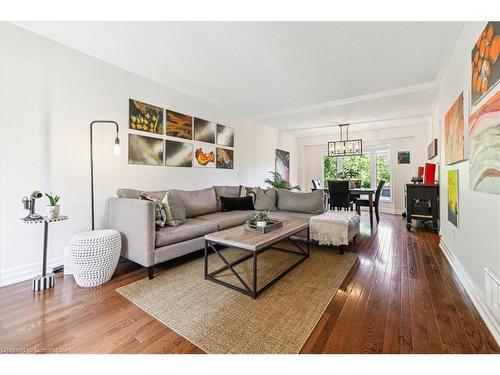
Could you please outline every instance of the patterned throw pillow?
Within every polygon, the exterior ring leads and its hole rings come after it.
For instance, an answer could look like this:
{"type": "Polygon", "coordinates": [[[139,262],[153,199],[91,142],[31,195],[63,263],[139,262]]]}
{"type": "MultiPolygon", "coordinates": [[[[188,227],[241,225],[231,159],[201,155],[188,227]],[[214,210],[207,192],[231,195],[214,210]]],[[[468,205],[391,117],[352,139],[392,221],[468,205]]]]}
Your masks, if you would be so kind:
{"type": "Polygon", "coordinates": [[[164,197],[162,201],[164,205],[166,213],[167,219],[166,225],[170,226],[177,226],[183,224],[186,218],[186,209],[182,201],[182,200],[167,192],[164,197]]]}
{"type": "Polygon", "coordinates": [[[164,203],[161,200],[154,198],[149,194],[145,192],[141,192],[139,196],[139,199],[150,201],[154,202],[155,208],[155,223],[157,227],[157,228],[161,228],[165,226],[167,221],[167,216],[164,203]]]}

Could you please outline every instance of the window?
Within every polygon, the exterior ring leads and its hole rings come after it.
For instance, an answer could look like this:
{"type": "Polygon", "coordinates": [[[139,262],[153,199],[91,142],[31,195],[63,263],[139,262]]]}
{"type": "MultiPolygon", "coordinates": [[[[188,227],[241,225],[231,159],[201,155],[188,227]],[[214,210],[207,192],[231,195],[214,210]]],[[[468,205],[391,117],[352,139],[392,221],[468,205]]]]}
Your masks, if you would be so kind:
{"type": "Polygon", "coordinates": [[[389,147],[385,146],[364,150],[364,154],[359,156],[349,156],[336,158],[327,156],[327,151],[322,151],[323,182],[323,186],[328,186],[326,181],[334,179],[346,179],[359,180],[361,188],[369,188],[376,189],[379,181],[381,180],[385,181],[380,200],[391,201],[392,197],[391,184],[391,151],[389,147]]]}

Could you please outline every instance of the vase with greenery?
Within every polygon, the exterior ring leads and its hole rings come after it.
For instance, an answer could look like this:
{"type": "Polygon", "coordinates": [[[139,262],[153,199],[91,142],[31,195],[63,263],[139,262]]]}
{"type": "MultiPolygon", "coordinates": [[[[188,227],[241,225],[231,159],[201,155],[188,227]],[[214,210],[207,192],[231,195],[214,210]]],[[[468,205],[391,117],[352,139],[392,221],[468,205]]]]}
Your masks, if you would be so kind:
{"type": "Polygon", "coordinates": [[[47,213],[49,218],[54,219],[58,217],[60,213],[60,205],[58,205],[59,199],[60,201],[60,196],[51,193],[49,194],[45,194],[49,200],[49,205],[46,206],[47,213]]]}
{"type": "Polygon", "coordinates": [[[248,224],[252,226],[258,226],[260,227],[265,226],[272,222],[271,218],[269,217],[270,213],[270,211],[261,211],[254,215],[251,219],[247,221],[248,224]]]}
{"type": "Polygon", "coordinates": [[[267,178],[264,182],[269,185],[277,189],[298,190],[300,191],[301,189],[300,185],[297,185],[291,186],[291,184],[282,177],[280,173],[270,171],[269,173],[271,174],[271,178],[267,178]]]}

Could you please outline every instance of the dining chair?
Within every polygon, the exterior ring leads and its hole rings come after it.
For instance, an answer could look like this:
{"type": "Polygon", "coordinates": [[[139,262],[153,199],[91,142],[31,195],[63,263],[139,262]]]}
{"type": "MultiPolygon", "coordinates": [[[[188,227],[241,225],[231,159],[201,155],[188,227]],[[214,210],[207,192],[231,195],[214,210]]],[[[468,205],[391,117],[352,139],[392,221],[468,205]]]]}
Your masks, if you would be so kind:
{"type": "Polygon", "coordinates": [[[336,208],[339,210],[343,208],[353,210],[353,203],[351,200],[349,190],[349,180],[329,180],[328,182],[330,202],[330,209],[336,208]]]}
{"type": "MultiPolygon", "coordinates": [[[[380,180],[377,187],[375,194],[375,198],[373,204],[373,206],[375,210],[375,214],[377,222],[378,223],[380,219],[379,214],[379,201],[380,199],[381,191],[385,184],[385,181],[381,180],[380,180]]],[[[360,207],[364,206],[365,207],[369,207],[369,200],[365,199],[356,199],[356,210],[359,214],[360,212],[360,207]]]]}

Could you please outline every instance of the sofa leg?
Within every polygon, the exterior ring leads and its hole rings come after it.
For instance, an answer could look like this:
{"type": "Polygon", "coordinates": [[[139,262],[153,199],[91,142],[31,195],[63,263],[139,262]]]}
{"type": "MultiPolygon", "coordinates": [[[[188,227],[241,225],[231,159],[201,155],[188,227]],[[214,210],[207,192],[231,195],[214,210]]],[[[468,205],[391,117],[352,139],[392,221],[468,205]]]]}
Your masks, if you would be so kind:
{"type": "Polygon", "coordinates": [[[342,255],[344,255],[344,248],[345,246],[344,245],[340,245],[339,248],[341,256],[342,255]]]}
{"type": "Polygon", "coordinates": [[[148,277],[150,280],[154,278],[154,267],[152,266],[148,267],[147,266],[148,277]]]}

